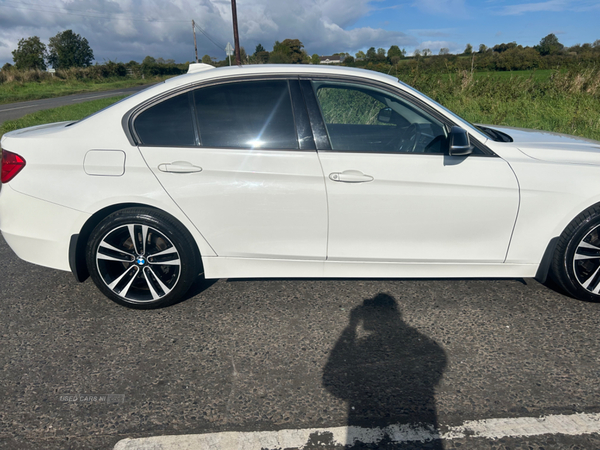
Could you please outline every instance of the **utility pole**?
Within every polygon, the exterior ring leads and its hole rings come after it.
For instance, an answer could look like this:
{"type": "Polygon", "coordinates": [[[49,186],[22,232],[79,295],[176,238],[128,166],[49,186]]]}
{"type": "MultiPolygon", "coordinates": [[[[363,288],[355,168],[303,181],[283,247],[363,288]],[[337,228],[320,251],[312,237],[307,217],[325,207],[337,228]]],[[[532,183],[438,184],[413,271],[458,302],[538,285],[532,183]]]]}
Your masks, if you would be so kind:
{"type": "Polygon", "coordinates": [[[236,0],[231,0],[232,8],[233,29],[234,33],[234,40],[236,60],[236,65],[241,65],[241,61],[239,41],[237,19],[236,4],[236,0]]]}
{"type": "Polygon", "coordinates": [[[196,39],[195,26],[195,22],[193,19],[192,22],[194,41],[195,53],[196,63],[198,63],[198,56],[196,39]]]}

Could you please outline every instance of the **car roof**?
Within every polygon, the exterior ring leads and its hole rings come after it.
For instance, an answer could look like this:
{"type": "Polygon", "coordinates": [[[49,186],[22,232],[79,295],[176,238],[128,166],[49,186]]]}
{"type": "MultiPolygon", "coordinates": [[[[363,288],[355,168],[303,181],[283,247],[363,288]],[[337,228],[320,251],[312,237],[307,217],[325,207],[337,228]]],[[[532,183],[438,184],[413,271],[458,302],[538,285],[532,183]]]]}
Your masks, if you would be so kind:
{"type": "Polygon", "coordinates": [[[172,78],[166,81],[169,88],[210,79],[220,79],[232,77],[259,75],[322,75],[353,76],[390,83],[398,84],[398,78],[377,72],[359,68],[298,64],[260,64],[236,66],[228,66],[216,68],[205,64],[190,64],[191,69],[187,74],[172,78]]]}

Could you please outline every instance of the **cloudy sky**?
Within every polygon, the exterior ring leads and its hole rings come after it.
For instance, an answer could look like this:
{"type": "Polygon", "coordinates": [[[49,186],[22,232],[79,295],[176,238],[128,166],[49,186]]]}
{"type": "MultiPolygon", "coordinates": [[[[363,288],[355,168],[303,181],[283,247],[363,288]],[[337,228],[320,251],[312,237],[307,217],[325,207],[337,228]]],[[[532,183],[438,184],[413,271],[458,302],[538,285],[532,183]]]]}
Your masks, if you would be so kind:
{"type": "MultiPolygon", "coordinates": [[[[411,54],[415,49],[429,48],[436,54],[443,46],[453,53],[462,52],[468,42],[476,48],[482,43],[488,46],[513,41],[523,45],[536,45],[546,34],[555,33],[561,42],[568,46],[600,39],[600,0],[556,0],[521,2],[513,0],[237,0],[240,43],[251,54],[259,42],[270,51],[275,41],[293,37],[301,40],[309,54],[329,55],[335,52],[355,53],[373,46],[387,49],[394,44],[411,54]]],[[[38,35],[46,45],[50,37],[69,28],[89,40],[97,62],[141,60],[147,55],[184,62],[194,60],[194,52],[191,19],[198,24],[197,39],[199,56],[207,54],[222,60],[225,56],[224,45],[233,41],[230,0],[0,0],[0,65],[12,61],[11,51],[16,48],[19,39],[38,35]]]]}

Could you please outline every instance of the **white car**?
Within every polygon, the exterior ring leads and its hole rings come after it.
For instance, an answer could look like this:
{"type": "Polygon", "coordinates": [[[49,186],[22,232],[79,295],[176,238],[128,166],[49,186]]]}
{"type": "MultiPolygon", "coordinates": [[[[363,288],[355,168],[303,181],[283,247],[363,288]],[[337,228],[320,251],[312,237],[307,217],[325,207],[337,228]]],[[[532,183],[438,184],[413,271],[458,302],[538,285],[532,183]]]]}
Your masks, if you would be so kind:
{"type": "Polygon", "coordinates": [[[189,73],[147,89],[81,121],[50,124],[6,133],[2,140],[2,188],[0,192],[0,228],[7,243],[22,260],[74,273],[79,282],[90,276],[103,293],[120,304],[141,309],[163,306],[182,296],[201,272],[206,278],[265,277],[535,277],[543,282],[550,271],[566,291],[579,299],[600,300],[600,142],[545,132],[472,125],[393,77],[366,70],[306,65],[257,65],[216,69],[205,64],[192,64],[189,73]]]}

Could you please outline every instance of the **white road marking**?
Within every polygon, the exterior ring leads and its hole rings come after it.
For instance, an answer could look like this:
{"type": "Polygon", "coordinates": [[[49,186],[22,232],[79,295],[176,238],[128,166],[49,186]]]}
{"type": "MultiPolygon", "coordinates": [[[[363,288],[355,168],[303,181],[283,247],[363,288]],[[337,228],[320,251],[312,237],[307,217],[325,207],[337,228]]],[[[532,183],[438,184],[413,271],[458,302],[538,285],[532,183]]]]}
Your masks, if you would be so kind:
{"type": "Polygon", "coordinates": [[[72,99],[71,102],[75,102],[85,100],[96,98],[104,97],[115,96],[123,93],[121,92],[112,92],[114,93],[106,94],[102,94],[93,96],[83,97],[75,99],[72,99]]]}
{"type": "Polygon", "coordinates": [[[0,107],[0,112],[3,112],[8,111],[21,109],[34,107],[40,105],[38,104],[32,104],[32,105],[17,107],[5,109],[1,109],[0,107]]]}
{"type": "Polygon", "coordinates": [[[365,444],[376,444],[386,436],[395,443],[414,441],[426,442],[436,439],[446,440],[472,438],[498,439],[504,437],[524,437],[548,434],[578,435],[600,433],[600,414],[575,414],[573,415],[550,415],[537,418],[531,417],[466,421],[462,425],[441,427],[439,431],[427,426],[409,425],[393,425],[383,428],[363,428],[353,426],[257,432],[225,432],[193,435],[165,436],[121,440],[115,445],[114,450],[191,450],[201,449],[222,450],[251,450],[293,448],[303,449],[313,439],[318,436],[320,441],[332,445],[352,445],[358,441],[365,444]]]}

